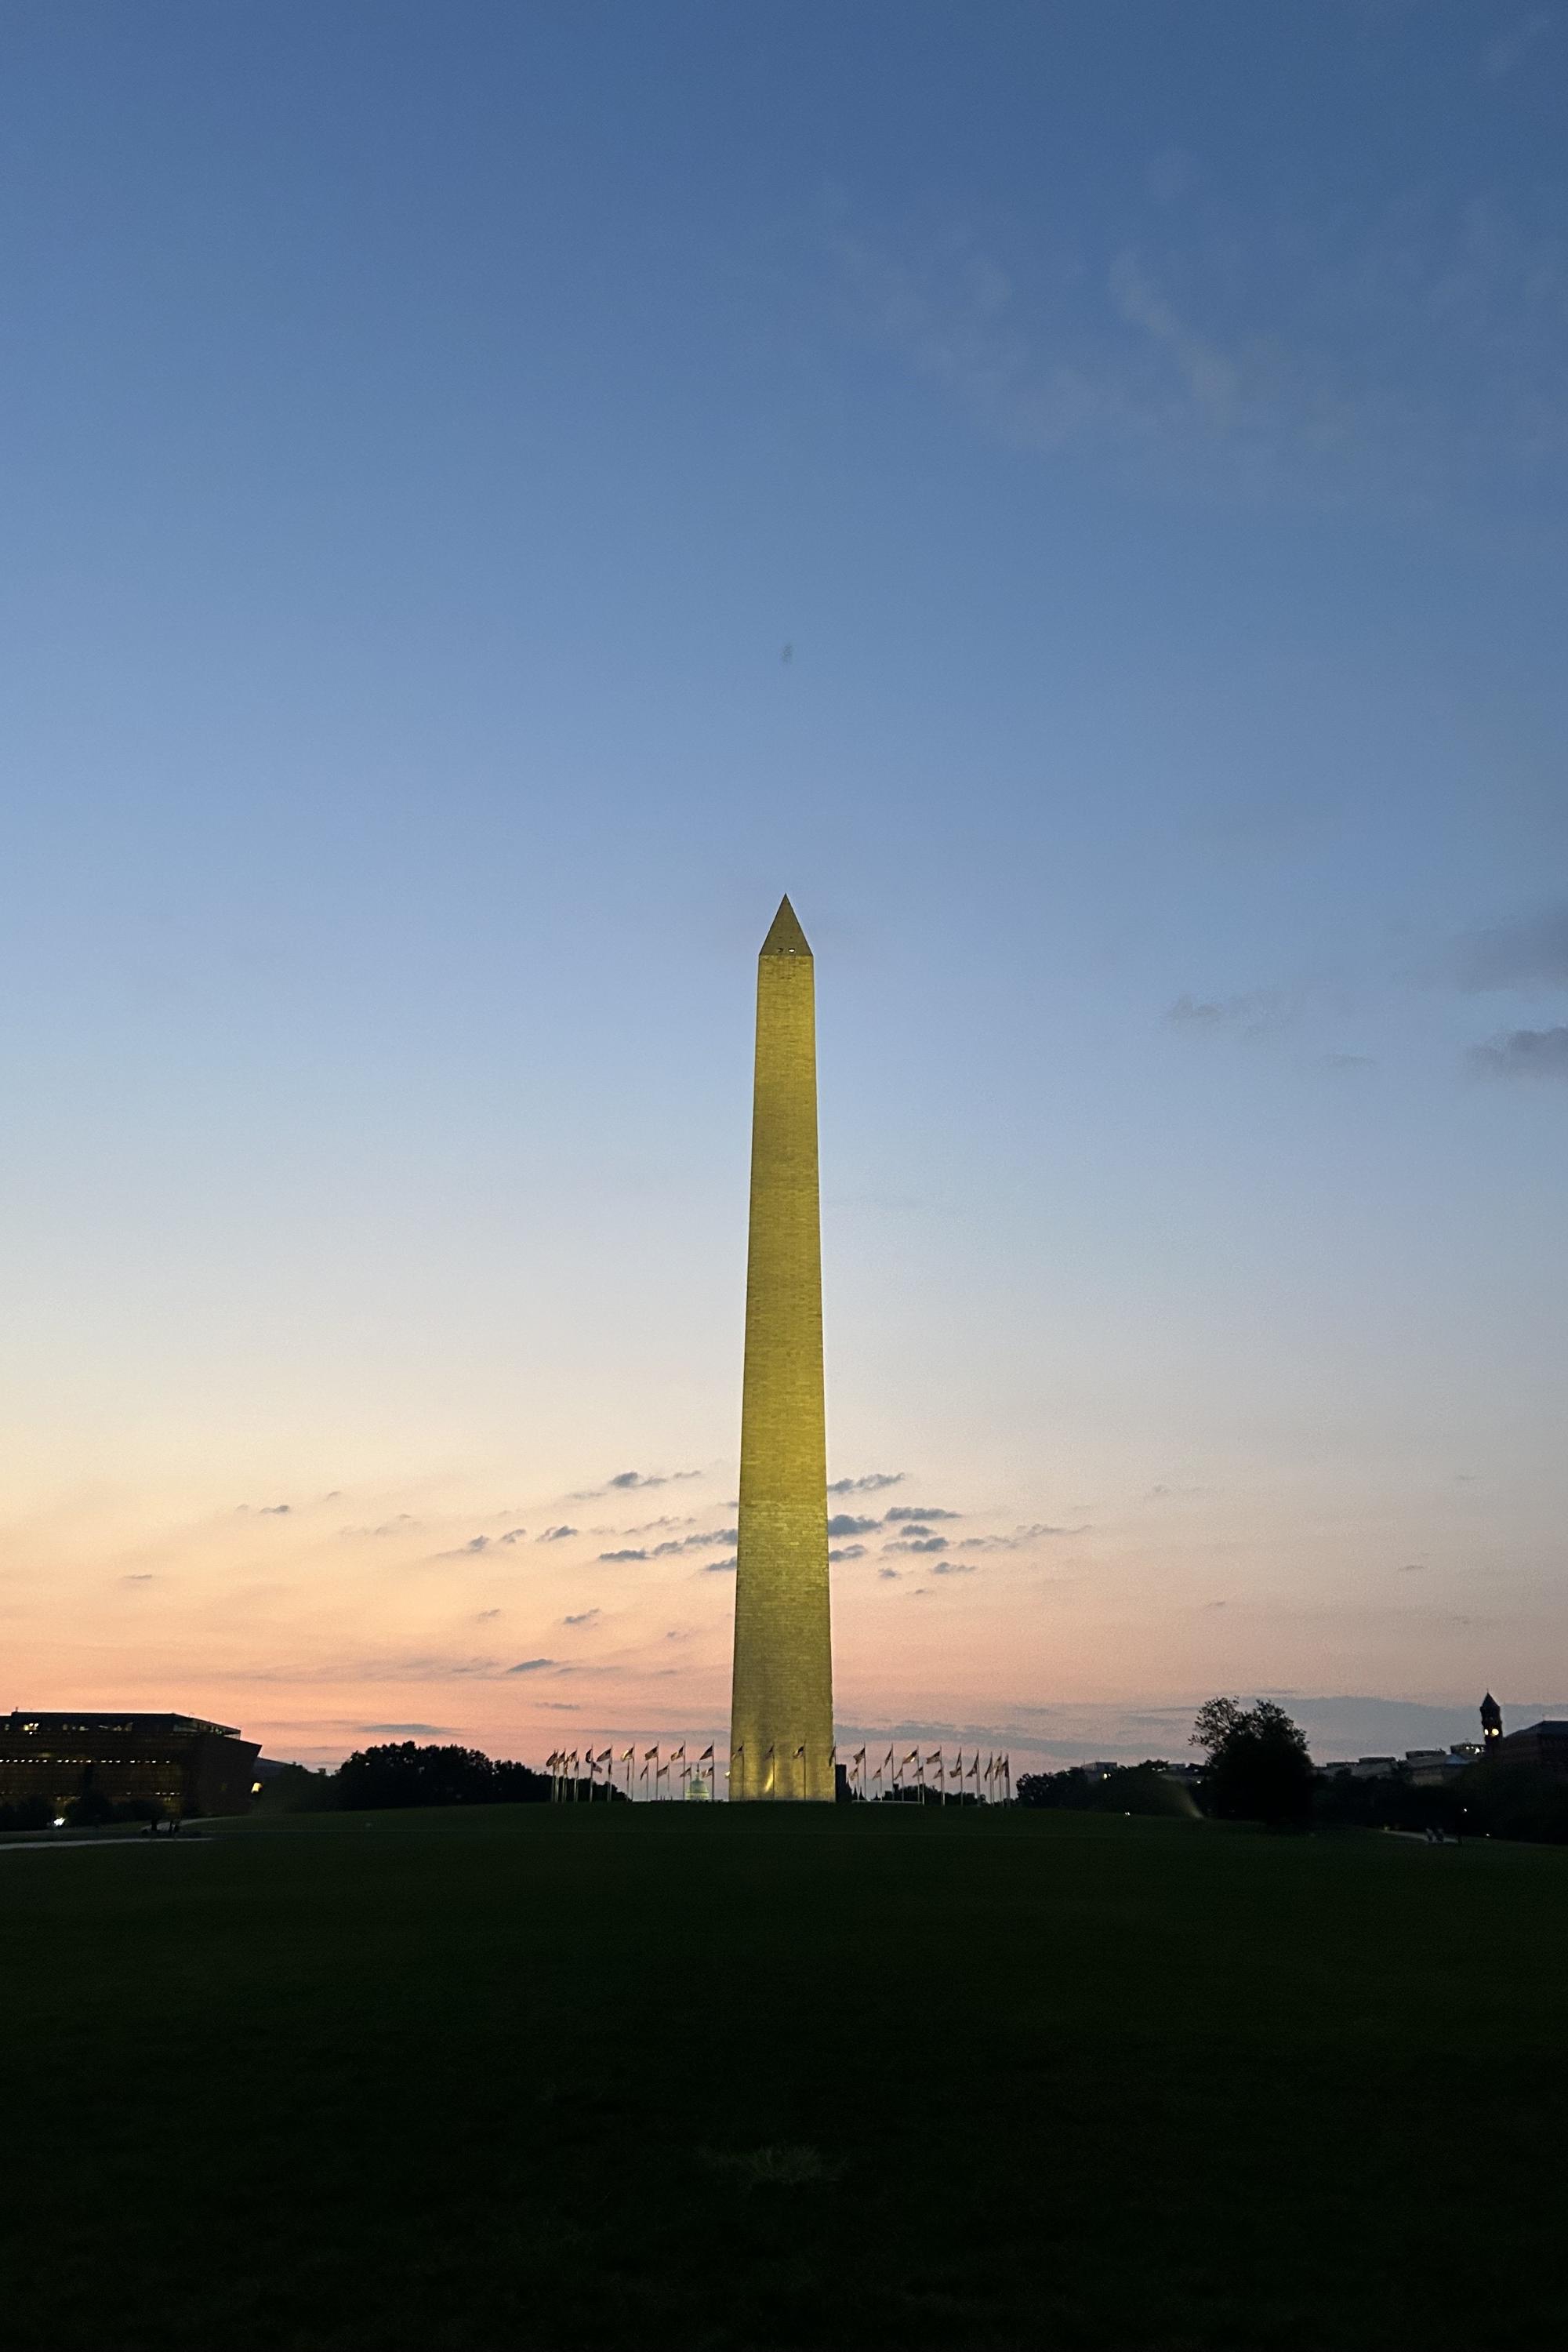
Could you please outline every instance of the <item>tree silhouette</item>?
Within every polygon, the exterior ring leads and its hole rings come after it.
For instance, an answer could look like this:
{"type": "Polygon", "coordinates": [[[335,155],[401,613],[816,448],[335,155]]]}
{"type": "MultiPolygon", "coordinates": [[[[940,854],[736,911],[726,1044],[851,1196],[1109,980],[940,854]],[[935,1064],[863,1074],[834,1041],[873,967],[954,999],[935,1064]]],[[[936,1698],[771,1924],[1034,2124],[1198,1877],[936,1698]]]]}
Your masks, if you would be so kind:
{"type": "Polygon", "coordinates": [[[1303,1733],[1282,1708],[1265,1699],[1247,1710],[1234,1698],[1219,1696],[1207,1701],[1198,1711],[1190,1742],[1205,1751],[1204,1798],[1206,1810],[1222,1819],[1254,1819],[1274,1827],[1301,1827],[1310,1819],[1315,1776],[1303,1733]]]}

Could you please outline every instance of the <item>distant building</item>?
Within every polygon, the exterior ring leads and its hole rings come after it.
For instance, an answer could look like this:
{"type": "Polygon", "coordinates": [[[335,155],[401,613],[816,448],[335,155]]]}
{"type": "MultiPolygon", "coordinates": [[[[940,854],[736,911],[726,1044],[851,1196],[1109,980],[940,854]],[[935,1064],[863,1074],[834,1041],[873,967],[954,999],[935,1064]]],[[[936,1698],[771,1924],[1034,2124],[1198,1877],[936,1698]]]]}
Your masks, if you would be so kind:
{"type": "Polygon", "coordinates": [[[1484,1697],[1480,1706],[1479,1713],[1482,1728],[1482,1745],[1484,1752],[1490,1753],[1500,1744],[1503,1735],[1503,1721],[1500,1707],[1489,1691],[1484,1697]]]}
{"type": "Polygon", "coordinates": [[[1568,1778],[1568,1720],[1547,1719],[1507,1736],[1498,1743],[1495,1751],[1500,1759],[1526,1764],[1554,1777],[1568,1778]]]}
{"type": "Polygon", "coordinates": [[[18,1710],[0,1718],[0,1804],[14,1805],[42,1799],[56,1815],[89,1790],[117,1804],[141,1801],[155,1804],[170,1816],[237,1813],[249,1810],[259,1744],[245,1741],[236,1729],[181,1715],[77,1711],[48,1713],[18,1710]]]}
{"type": "Polygon", "coordinates": [[[1399,1769],[1397,1759],[1392,1756],[1369,1756],[1357,1759],[1349,1768],[1351,1777],[1359,1780],[1379,1779],[1394,1777],[1399,1769]]]}

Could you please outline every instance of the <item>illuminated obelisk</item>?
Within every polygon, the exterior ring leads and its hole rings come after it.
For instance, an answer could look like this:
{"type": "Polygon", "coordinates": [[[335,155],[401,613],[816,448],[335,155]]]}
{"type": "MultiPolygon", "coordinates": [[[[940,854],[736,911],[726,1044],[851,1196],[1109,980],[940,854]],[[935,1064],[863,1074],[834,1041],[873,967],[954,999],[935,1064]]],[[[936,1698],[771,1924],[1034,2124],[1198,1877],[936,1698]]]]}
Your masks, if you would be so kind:
{"type": "Polygon", "coordinates": [[[834,1800],[835,1790],[826,1500],[816,1104],[814,966],[811,952],[787,897],[782,902],[759,957],[729,1794],[731,1800],[834,1800]]]}

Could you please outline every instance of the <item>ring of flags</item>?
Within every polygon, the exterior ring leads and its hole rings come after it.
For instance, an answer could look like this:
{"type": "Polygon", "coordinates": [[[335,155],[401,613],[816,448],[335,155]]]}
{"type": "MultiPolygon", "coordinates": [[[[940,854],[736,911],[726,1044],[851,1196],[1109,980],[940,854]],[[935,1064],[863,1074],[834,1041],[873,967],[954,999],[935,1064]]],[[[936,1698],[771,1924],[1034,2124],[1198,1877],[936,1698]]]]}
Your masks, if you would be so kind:
{"type": "MultiPolygon", "coordinates": [[[[988,1753],[983,1766],[978,1747],[966,1757],[961,1746],[949,1764],[943,1746],[927,1752],[917,1747],[900,1757],[892,1744],[874,1765],[863,1745],[840,1767],[837,1748],[830,1749],[829,1767],[843,1770],[850,1796],[862,1801],[1005,1804],[1012,1802],[1011,1756],[1005,1751],[988,1753]]],[[[667,1801],[678,1795],[680,1801],[715,1801],[718,1768],[714,1745],[689,1756],[684,1740],[666,1756],[658,1741],[639,1754],[634,1743],[617,1754],[614,1748],[554,1751],[547,1759],[553,1801],[592,1801],[602,1790],[606,1800],[615,1792],[632,1801],[667,1801]]],[[[780,1767],[776,1748],[771,1745],[761,1760],[763,1793],[773,1794],[780,1767]]],[[[746,1759],[742,1747],[732,1751],[725,1779],[741,1790],[746,1786],[746,1759]]],[[[804,1785],[807,1750],[803,1745],[794,1750],[787,1766],[797,1785],[804,1785]]]]}

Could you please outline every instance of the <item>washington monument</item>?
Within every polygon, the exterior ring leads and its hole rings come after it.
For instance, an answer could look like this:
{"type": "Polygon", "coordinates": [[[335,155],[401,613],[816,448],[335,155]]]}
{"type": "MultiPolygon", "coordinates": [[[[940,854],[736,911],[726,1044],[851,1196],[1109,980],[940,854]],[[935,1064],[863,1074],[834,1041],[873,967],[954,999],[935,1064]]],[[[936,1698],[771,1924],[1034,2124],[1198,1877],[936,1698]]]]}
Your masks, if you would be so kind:
{"type": "Polygon", "coordinates": [[[832,1801],[836,1797],[828,1571],[816,1068],[814,965],[811,951],[786,896],[759,956],[729,1794],[731,1800],[832,1801]]]}

